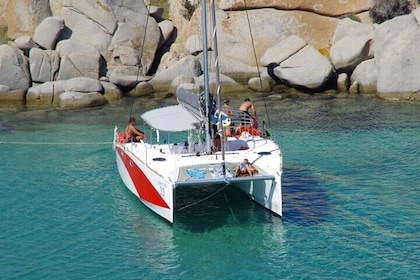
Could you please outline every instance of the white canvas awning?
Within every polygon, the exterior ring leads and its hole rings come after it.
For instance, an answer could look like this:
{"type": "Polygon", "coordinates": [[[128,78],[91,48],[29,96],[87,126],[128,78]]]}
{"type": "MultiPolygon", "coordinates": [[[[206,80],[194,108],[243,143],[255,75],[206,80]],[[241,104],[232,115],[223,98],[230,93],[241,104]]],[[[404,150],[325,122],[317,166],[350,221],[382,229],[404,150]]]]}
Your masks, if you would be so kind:
{"type": "Polygon", "coordinates": [[[151,127],[158,130],[165,131],[171,131],[176,132],[190,130],[196,128],[195,124],[199,123],[199,119],[194,116],[181,105],[175,105],[173,106],[165,107],[152,110],[145,113],[141,115],[142,119],[151,127]]]}

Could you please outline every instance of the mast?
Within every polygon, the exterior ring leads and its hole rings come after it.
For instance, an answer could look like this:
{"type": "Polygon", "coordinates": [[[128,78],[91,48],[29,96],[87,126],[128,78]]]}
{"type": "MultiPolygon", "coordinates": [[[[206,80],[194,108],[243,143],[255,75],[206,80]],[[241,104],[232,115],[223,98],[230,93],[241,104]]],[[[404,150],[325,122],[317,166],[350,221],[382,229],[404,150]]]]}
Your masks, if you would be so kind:
{"type": "Polygon", "coordinates": [[[208,74],[209,70],[208,61],[208,55],[207,50],[208,52],[207,29],[207,19],[206,0],[201,0],[201,12],[202,30],[203,52],[203,61],[204,83],[205,105],[205,111],[206,117],[205,121],[206,139],[206,149],[207,153],[211,152],[210,122],[209,119],[209,101],[210,97],[209,88],[209,78],[208,74]]]}
{"type": "Polygon", "coordinates": [[[213,48],[214,56],[215,70],[215,74],[217,89],[216,93],[217,99],[217,103],[219,111],[218,120],[219,120],[218,131],[222,132],[221,140],[222,160],[222,167],[223,175],[227,174],[226,173],[225,160],[225,143],[224,138],[225,132],[222,123],[221,96],[220,91],[221,93],[220,72],[219,63],[218,48],[217,35],[216,24],[215,1],[211,0],[211,10],[212,30],[213,28],[212,35],[213,42],[214,50],[213,48]]]}

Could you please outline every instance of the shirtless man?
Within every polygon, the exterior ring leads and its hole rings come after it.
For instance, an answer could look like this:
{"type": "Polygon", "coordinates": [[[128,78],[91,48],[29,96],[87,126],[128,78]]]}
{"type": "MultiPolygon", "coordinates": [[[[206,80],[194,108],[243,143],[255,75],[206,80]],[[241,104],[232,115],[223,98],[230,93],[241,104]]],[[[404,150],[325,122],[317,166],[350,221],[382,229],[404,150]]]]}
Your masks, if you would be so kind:
{"type": "Polygon", "coordinates": [[[244,123],[241,125],[245,125],[246,123],[250,123],[252,127],[253,125],[253,119],[249,111],[250,109],[253,114],[254,114],[255,118],[257,117],[257,114],[253,104],[250,99],[251,98],[245,98],[243,103],[240,105],[239,109],[241,112],[241,121],[244,123]]]}
{"type": "Polygon", "coordinates": [[[135,127],[136,121],[137,120],[133,117],[130,117],[130,118],[125,130],[125,135],[127,142],[139,142],[144,139],[147,138],[145,134],[140,130],[135,127]]]}

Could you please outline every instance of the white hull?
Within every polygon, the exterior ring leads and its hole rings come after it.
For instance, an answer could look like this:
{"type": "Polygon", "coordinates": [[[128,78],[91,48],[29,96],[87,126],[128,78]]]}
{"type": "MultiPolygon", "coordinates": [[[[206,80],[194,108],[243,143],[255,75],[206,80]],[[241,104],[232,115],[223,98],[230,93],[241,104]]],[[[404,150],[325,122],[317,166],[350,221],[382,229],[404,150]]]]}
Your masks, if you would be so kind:
{"type": "MultiPolygon", "coordinates": [[[[231,172],[224,176],[221,170],[222,157],[220,152],[208,155],[200,150],[204,148],[197,144],[190,152],[182,145],[167,144],[153,145],[146,143],[120,143],[116,139],[114,145],[118,169],[121,177],[127,188],[141,200],[151,210],[171,223],[174,222],[175,197],[174,196],[176,188],[207,184],[216,185],[230,184],[240,189],[256,202],[277,215],[282,217],[282,194],[281,190],[282,156],[280,149],[273,141],[256,136],[245,140],[240,140],[233,138],[228,138],[227,147],[233,148],[225,152],[225,166],[231,172]],[[233,167],[242,162],[245,157],[259,170],[258,174],[246,177],[232,177],[233,167]],[[240,141],[248,146],[247,150],[234,149],[240,141]]],[[[118,139],[118,135],[114,138],[118,139]]]]}
{"type": "Polygon", "coordinates": [[[118,170],[123,181],[127,188],[140,199],[140,201],[153,211],[165,219],[172,223],[173,221],[173,193],[174,185],[160,176],[145,165],[141,159],[132,151],[137,151],[140,145],[144,147],[144,144],[134,143],[130,144],[116,145],[116,158],[118,170]]]}

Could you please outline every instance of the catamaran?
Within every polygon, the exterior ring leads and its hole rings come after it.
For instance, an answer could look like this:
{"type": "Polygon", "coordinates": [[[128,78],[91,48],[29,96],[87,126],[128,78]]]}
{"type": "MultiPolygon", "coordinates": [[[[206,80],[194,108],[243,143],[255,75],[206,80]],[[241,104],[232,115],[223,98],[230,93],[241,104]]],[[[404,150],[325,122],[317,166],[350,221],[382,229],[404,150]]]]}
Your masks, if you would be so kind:
{"type": "MultiPolygon", "coordinates": [[[[208,57],[206,1],[201,1],[204,81],[203,90],[197,91],[190,85],[183,84],[178,87],[176,94],[178,104],[148,111],[141,115],[144,123],[150,127],[155,136],[141,142],[129,142],[115,126],[113,146],[116,154],[116,161],[119,173],[125,185],[144,205],[172,224],[176,217],[176,189],[210,185],[220,189],[229,186],[238,188],[259,204],[276,215],[282,216],[282,196],[281,181],[283,161],[280,147],[264,131],[257,128],[253,118],[237,110],[232,110],[229,116],[221,110],[221,101],[219,71],[216,62],[216,81],[218,85],[215,99],[210,92],[208,57]],[[184,142],[176,143],[161,142],[160,135],[162,133],[176,133],[187,132],[187,138],[184,142]],[[252,167],[252,171],[241,172],[240,167],[245,162],[252,167]],[[232,129],[232,135],[226,135],[226,128],[232,129]]],[[[215,60],[218,60],[214,1],[210,4],[213,27],[213,49],[215,60]]]]}

